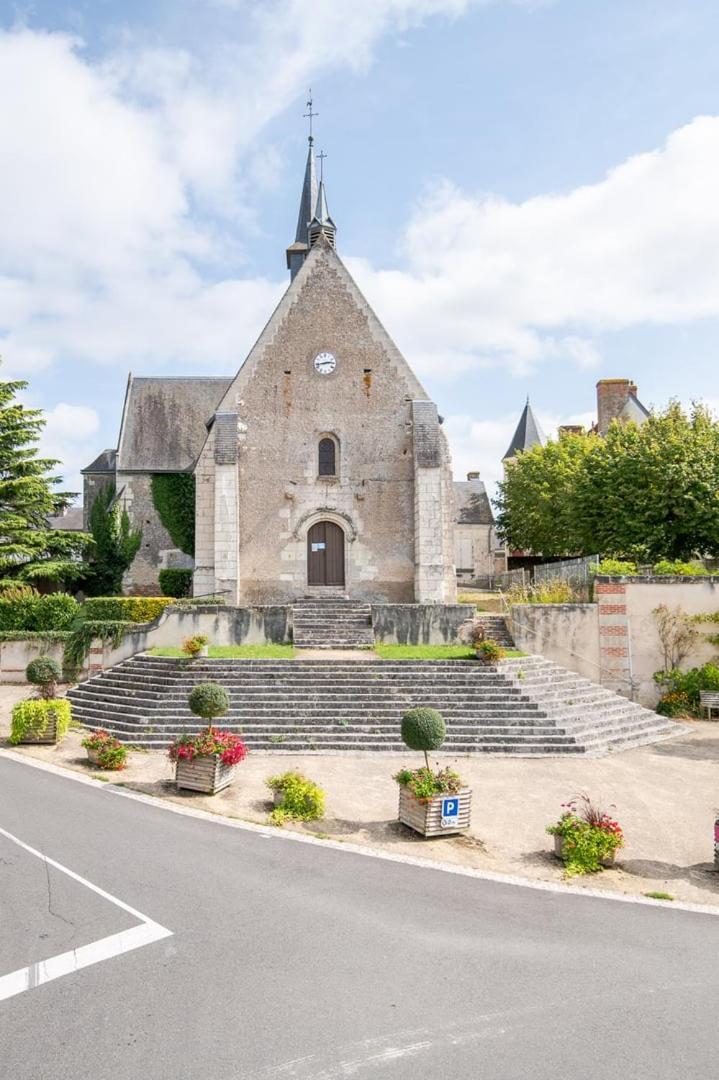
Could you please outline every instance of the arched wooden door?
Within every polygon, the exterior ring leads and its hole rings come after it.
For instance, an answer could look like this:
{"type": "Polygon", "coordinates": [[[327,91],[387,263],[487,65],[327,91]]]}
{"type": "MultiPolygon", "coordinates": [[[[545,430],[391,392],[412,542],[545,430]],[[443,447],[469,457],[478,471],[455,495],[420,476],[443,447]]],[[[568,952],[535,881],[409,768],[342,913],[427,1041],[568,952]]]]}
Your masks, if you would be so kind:
{"type": "Polygon", "coordinates": [[[307,534],[308,585],[313,586],[345,586],[344,534],[341,528],[331,521],[320,521],[313,525],[307,534]]]}

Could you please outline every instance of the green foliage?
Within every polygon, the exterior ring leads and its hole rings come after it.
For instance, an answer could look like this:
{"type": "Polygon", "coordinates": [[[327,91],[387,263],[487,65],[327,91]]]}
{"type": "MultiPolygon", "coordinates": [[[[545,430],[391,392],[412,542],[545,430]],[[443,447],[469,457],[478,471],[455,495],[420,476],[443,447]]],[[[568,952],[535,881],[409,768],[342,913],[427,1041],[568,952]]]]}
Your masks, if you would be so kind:
{"type": "Polygon", "coordinates": [[[60,681],[62,674],[60,666],[53,658],[46,656],[40,656],[29,662],[25,670],[26,679],[31,684],[37,686],[41,697],[47,699],[55,698],[56,684],[60,681]]]}
{"type": "Polygon", "coordinates": [[[650,416],[643,425],[613,422],[605,437],[571,435],[519,455],[515,461],[508,464],[506,480],[500,485],[498,526],[511,547],[548,555],[589,554],[599,551],[608,556],[650,562],[661,560],[685,560],[698,553],[711,556],[719,554],[719,516],[715,499],[719,484],[719,425],[706,407],[696,404],[688,415],[674,402],[662,413],[650,416]]]}
{"type": "Polygon", "coordinates": [[[705,576],[709,573],[702,564],[694,562],[684,562],[677,560],[661,560],[653,566],[653,574],[657,576],[705,576]]]}
{"type": "Polygon", "coordinates": [[[637,566],[636,562],[616,559],[610,559],[606,558],[601,560],[599,564],[594,568],[592,568],[592,573],[610,576],[633,576],[637,574],[637,566]]]}
{"type": "Polygon", "coordinates": [[[152,492],[153,502],[162,523],[167,530],[173,542],[180,550],[189,555],[194,556],[195,533],[195,478],[193,474],[183,473],[157,474],[152,477],[152,492]]]}
{"type": "Polygon", "coordinates": [[[299,772],[288,772],[278,776],[270,777],[266,782],[272,792],[281,792],[281,801],[270,816],[273,823],[281,826],[287,818],[308,821],[323,817],[325,809],[325,793],[318,785],[299,772]]]}
{"type": "Polygon", "coordinates": [[[411,709],[402,716],[401,727],[401,735],[404,742],[410,749],[422,751],[436,750],[440,748],[446,736],[446,726],[440,713],[436,709],[419,707],[411,709]]]}
{"type": "Polygon", "coordinates": [[[173,568],[159,570],[159,583],[161,591],[165,597],[182,598],[189,597],[192,587],[193,573],[191,569],[173,568]]]}
{"type": "Polygon", "coordinates": [[[123,576],[130,567],[141,544],[142,529],[132,529],[128,513],[115,499],[115,485],[111,483],[104,486],[96,496],[90,512],[90,527],[94,543],[94,547],[85,568],[84,581],[85,590],[90,596],[101,597],[115,596],[121,593],[123,576]]]}
{"type": "Polygon", "coordinates": [[[192,658],[197,657],[208,644],[208,639],[206,635],[198,634],[185,638],[182,643],[182,653],[192,658]]]}
{"type": "Polygon", "coordinates": [[[93,597],[85,601],[81,614],[84,619],[108,621],[106,620],[119,621],[126,620],[138,623],[150,622],[158,617],[173,602],[170,596],[155,597],[133,596],[112,596],[108,597],[93,597]]]}
{"type": "Polygon", "coordinates": [[[485,639],[479,643],[476,649],[477,657],[484,663],[489,665],[498,663],[505,655],[505,651],[497,642],[492,639],[485,639]]]}
{"type": "Polygon", "coordinates": [[[666,690],[657,707],[657,712],[669,716],[701,716],[700,693],[704,691],[719,691],[719,666],[714,663],[708,663],[700,667],[696,667],[686,672],[676,670],[656,672],[653,680],[666,690]]]}
{"type": "Polygon", "coordinates": [[[571,582],[560,578],[556,578],[534,584],[518,585],[513,585],[507,593],[507,599],[510,604],[559,604],[580,602],[584,597],[571,582]]]}
{"type": "Polygon", "coordinates": [[[462,781],[459,775],[448,767],[434,773],[429,767],[423,767],[415,770],[403,769],[393,776],[397,783],[407,788],[419,801],[428,800],[439,794],[458,794],[462,787],[462,781]]]}
{"type": "Polygon", "coordinates": [[[65,670],[68,676],[76,677],[80,671],[89,652],[93,640],[97,639],[104,642],[109,642],[112,648],[116,648],[127,634],[144,629],[144,624],[138,624],[125,621],[116,621],[84,620],[77,624],[66,639],[63,660],[65,670]]]}
{"type": "Polygon", "coordinates": [[[66,593],[53,593],[42,596],[33,590],[26,590],[15,596],[5,594],[0,596],[0,630],[5,631],[25,630],[36,631],[68,630],[76,618],[80,609],[74,598],[66,593]]]}
{"type": "Polygon", "coordinates": [[[659,638],[663,648],[664,670],[671,671],[679,668],[684,660],[689,656],[700,635],[696,625],[696,619],[685,615],[679,606],[674,610],[669,609],[667,605],[661,604],[651,612],[655,618],[659,638]]]}
{"type": "Polygon", "coordinates": [[[673,895],[663,891],[650,891],[643,894],[646,897],[659,900],[670,901],[674,901],[675,897],[673,895]]]}
{"type": "Polygon", "coordinates": [[[546,831],[562,837],[562,856],[566,877],[589,873],[596,873],[602,869],[604,861],[610,858],[621,844],[621,838],[598,827],[583,821],[576,821],[571,828],[564,832],[558,832],[559,826],[550,826],[546,831]]]}
{"type": "Polygon", "coordinates": [[[84,738],[81,744],[86,750],[96,753],[98,766],[104,769],[115,771],[124,769],[128,751],[126,746],[104,729],[96,729],[84,738]]]}
{"type": "Polygon", "coordinates": [[[0,642],[7,641],[26,641],[50,644],[56,642],[65,642],[71,635],[71,631],[0,631],[0,642]]]}
{"type": "Polygon", "coordinates": [[[206,720],[211,725],[213,720],[227,712],[230,705],[229,698],[223,687],[215,683],[207,682],[197,684],[191,691],[188,697],[188,706],[192,713],[206,720]]]}
{"type": "Polygon", "coordinates": [[[62,480],[53,472],[59,461],[52,459],[39,457],[37,444],[45,422],[42,410],[26,408],[15,400],[18,393],[28,387],[25,381],[0,381],[0,519],[3,523],[0,538],[0,580],[43,580],[62,583],[76,580],[81,570],[79,559],[91,540],[83,533],[48,528],[48,517],[61,513],[72,501],[74,494],[55,490],[62,480]]]}
{"type": "Polygon", "coordinates": [[[56,722],[56,734],[58,740],[66,734],[71,722],[71,705],[66,699],[32,699],[17,703],[13,708],[9,741],[14,745],[24,741],[30,742],[42,739],[54,718],[56,722]]]}

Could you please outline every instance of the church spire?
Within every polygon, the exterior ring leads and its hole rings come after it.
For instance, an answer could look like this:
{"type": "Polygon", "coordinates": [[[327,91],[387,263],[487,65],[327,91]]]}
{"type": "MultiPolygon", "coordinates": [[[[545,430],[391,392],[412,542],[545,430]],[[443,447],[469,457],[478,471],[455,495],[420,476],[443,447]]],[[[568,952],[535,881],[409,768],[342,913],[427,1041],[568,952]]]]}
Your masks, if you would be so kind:
{"type": "Polygon", "coordinates": [[[336,226],[329,213],[323,176],[323,161],[326,156],[323,151],[318,156],[320,163],[320,183],[313,217],[309,225],[309,244],[311,248],[323,234],[332,247],[335,248],[336,232],[336,226]]]}
{"type": "Polygon", "coordinates": [[[308,112],[303,115],[309,119],[308,152],[300,203],[295,239],[286,252],[287,264],[292,280],[303,263],[309,249],[309,225],[315,213],[318,199],[318,189],[315,166],[314,141],[312,130],[312,119],[319,114],[313,112],[313,103],[311,89],[306,103],[308,112]]]}

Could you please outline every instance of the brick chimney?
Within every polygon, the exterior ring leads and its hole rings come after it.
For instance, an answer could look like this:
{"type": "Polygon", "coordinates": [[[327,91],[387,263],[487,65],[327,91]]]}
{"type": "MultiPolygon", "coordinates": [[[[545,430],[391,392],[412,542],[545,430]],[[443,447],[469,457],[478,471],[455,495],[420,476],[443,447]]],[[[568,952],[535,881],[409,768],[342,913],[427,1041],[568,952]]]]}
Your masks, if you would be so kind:
{"type": "Polygon", "coordinates": [[[606,434],[612,420],[618,417],[628,400],[629,396],[637,394],[637,386],[629,379],[602,379],[597,384],[597,423],[598,431],[601,436],[606,434]]]}
{"type": "Polygon", "coordinates": [[[479,479],[481,473],[477,470],[478,471],[471,471],[467,473],[467,480],[470,481],[479,479]]]}
{"type": "Polygon", "coordinates": [[[566,435],[582,435],[586,432],[582,425],[562,425],[558,427],[558,435],[560,439],[566,435]]]}

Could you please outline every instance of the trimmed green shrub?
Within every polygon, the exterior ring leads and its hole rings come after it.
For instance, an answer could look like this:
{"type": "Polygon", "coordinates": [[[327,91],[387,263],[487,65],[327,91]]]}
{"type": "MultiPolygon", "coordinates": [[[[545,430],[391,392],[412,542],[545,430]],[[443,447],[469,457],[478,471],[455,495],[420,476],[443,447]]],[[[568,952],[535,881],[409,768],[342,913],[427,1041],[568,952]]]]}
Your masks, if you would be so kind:
{"type": "Polygon", "coordinates": [[[436,709],[421,707],[411,709],[404,714],[401,723],[401,736],[405,744],[411,749],[425,752],[426,767],[429,769],[428,751],[440,749],[446,737],[446,726],[440,713],[436,709]]]}
{"type": "Polygon", "coordinates": [[[117,621],[130,621],[138,623],[149,622],[155,619],[173,602],[173,598],[168,596],[154,597],[133,596],[95,597],[87,599],[84,604],[81,613],[84,620],[117,621]]]}
{"type": "Polygon", "coordinates": [[[196,684],[191,691],[188,697],[188,707],[192,713],[207,721],[211,727],[213,720],[227,712],[230,704],[228,695],[221,685],[210,682],[196,684]]]}
{"type": "Polygon", "coordinates": [[[163,596],[175,598],[184,598],[189,597],[192,586],[193,573],[192,569],[172,568],[159,570],[159,584],[163,596]]]}
{"type": "Polygon", "coordinates": [[[63,631],[0,631],[0,642],[11,641],[28,641],[44,643],[61,642],[68,640],[72,632],[68,630],[63,631]]]}
{"type": "Polygon", "coordinates": [[[54,593],[42,595],[30,590],[23,595],[0,596],[0,631],[49,631],[69,629],[76,618],[80,609],[75,599],[67,593],[54,593]]]}
{"type": "Polygon", "coordinates": [[[66,734],[71,722],[71,703],[64,698],[45,700],[30,699],[17,703],[12,710],[11,729],[9,742],[14,745],[26,740],[41,739],[54,718],[56,722],[56,732],[58,740],[66,734]]]}
{"type": "Polygon", "coordinates": [[[56,685],[61,679],[62,673],[60,665],[52,658],[47,656],[40,656],[29,662],[25,670],[26,679],[31,684],[39,688],[39,697],[46,699],[54,698],[56,691],[56,685]]]}
{"type": "Polygon", "coordinates": [[[653,565],[653,574],[659,576],[705,576],[709,573],[702,564],[689,562],[662,560],[653,565]]]}
{"type": "Polygon", "coordinates": [[[606,558],[601,560],[599,564],[595,567],[590,567],[590,572],[603,575],[614,576],[635,576],[637,573],[637,562],[606,558]]]}
{"type": "Polygon", "coordinates": [[[299,820],[314,820],[323,817],[325,806],[325,793],[318,785],[299,772],[288,772],[279,776],[270,777],[266,782],[272,792],[281,792],[282,798],[280,803],[269,816],[274,824],[281,825],[288,818],[299,820]]]}
{"type": "Polygon", "coordinates": [[[195,535],[195,479],[193,474],[185,473],[154,474],[151,482],[153,502],[162,523],[167,530],[173,542],[180,550],[189,555],[194,555],[195,535]]]}

